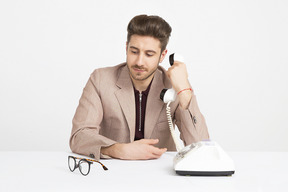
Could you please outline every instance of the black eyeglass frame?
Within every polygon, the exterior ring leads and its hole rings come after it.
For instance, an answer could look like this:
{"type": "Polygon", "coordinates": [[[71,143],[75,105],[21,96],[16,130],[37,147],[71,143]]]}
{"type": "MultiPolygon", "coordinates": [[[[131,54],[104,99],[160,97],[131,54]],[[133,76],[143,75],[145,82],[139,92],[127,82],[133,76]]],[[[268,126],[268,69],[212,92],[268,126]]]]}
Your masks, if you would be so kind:
{"type": "Polygon", "coordinates": [[[108,170],[108,168],[103,164],[99,161],[92,159],[88,159],[72,156],[68,156],[68,166],[71,172],[74,172],[75,169],[79,168],[80,173],[85,176],[87,176],[90,172],[90,165],[94,163],[92,162],[96,162],[100,164],[101,164],[101,165],[104,170],[108,170]],[[86,174],[82,172],[81,166],[79,166],[79,165],[84,162],[87,163],[89,167],[88,166],[88,170],[86,174]],[[74,161],[74,167],[72,168],[69,163],[70,159],[73,159],[74,161]],[[77,164],[76,159],[78,159],[79,160],[77,164]]]}

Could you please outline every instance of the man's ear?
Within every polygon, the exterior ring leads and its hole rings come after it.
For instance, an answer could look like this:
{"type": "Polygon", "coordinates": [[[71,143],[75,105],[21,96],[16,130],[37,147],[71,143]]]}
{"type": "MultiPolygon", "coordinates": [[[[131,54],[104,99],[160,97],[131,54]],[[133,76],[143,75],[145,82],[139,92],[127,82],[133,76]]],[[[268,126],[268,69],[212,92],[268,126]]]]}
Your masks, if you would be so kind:
{"type": "Polygon", "coordinates": [[[164,59],[168,51],[167,50],[166,48],[161,54],[159,63],[163,63],[162,62],[164,59]]]}

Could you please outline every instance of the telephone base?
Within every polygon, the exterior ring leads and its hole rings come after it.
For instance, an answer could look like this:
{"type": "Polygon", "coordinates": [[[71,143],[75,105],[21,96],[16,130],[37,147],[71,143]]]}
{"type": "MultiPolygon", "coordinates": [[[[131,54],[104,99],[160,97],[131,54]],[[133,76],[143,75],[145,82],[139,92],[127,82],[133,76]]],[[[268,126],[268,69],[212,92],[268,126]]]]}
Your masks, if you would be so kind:
{"type": "Polygon", "coordinates": [[[202,176],[229,176],[235,173],[235,169],[234,162],[228,155],[216,142],[208,140],[209,141],[203,141],[192,144],[185,147],[179,151],[176,155],[174,159],[174,169],[178,175],[202,176]]]}
{"type": "Polygon", "coordinates": [[[221,171],[217,172],[213,171],[212,172],[206,171],[202,172],[204,171],[177,171],[176,169],[176,174],[186,176],[231,176],[236,171],[221,171]]]}

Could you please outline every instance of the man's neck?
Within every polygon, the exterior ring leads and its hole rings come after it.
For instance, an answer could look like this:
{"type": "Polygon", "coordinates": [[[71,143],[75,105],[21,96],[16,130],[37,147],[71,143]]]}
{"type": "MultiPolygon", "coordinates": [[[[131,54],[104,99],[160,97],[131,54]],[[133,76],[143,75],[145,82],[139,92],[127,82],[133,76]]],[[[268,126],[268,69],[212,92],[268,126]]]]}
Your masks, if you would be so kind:
{"type": "Polygon", "coordinates": [[[134,86],[136,90],[138,90],[141,94],[141,92],[146,90],[151,82],[154,76],[155,75],[151,75],[148,79],[142,80],[141,81],[133,79],[134,78],[131,78],[134,86]]]}

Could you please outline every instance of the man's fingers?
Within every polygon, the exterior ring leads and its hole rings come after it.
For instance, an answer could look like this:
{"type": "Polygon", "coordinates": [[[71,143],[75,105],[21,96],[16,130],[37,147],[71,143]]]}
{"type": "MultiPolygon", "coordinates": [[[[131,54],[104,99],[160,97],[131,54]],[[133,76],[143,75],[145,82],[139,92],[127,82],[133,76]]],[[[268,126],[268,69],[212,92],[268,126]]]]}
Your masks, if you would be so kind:
{"type": "MultiPolygon", "coordinates": [[[[147,152],[141,159],[145,160],[152,159],[157,159],[161,157],[166,150],[162,150],[162,149],[159,151],[155,151],[154,149],[153,153],[151,149],[147,151],[147,152]]],[[[159,150],[158,147],[157,150],[159,150]]]]}
{"type": "Polygon", "coordinates": [[[149,159],[157,159],[161,157],[163,153],[164,153],[168,150],[165,148],[160,148],[162,149],[158,148],[154,148],[150,155],[151,155],[149,159]]]}
{"type": "Polygon", "coordinates": [[[150,153],[155,156],[157,156],[158,159],[163,153],[165,153],[167,150],[167,148],[159,148],[152,146],[150,148],[150,153]]]}
{"type": "MultiPolygon", "coordinates": [[[[168,150],[165,148],[160,148],[153,146],[159,142],[159,139],[142,139],[133,142],[127,145],[135,149],[139,149],[131,153],[132,156],[131,155],[130,159],[156,159],[160,158],[162,154],[166,152],[168,150]]],[[[131,152],[131,150],[129,151],[131,152]]]]}
{"type": "Polygon", "coordinates": [[[156,146],[152,153],[156,155],[160,155],[160,156],[168,150],[165,148],[156,148],[156,146]]]}
{"type": "Polygon", "coordinates": [[[157,139],[142,139],[138,141],[145,144],[153,145],[158,143],[160,141],[157,139]]]}

